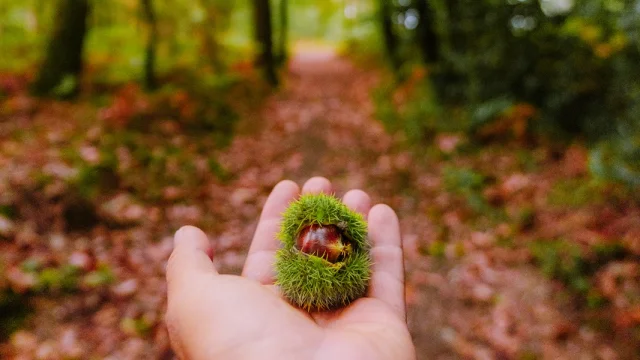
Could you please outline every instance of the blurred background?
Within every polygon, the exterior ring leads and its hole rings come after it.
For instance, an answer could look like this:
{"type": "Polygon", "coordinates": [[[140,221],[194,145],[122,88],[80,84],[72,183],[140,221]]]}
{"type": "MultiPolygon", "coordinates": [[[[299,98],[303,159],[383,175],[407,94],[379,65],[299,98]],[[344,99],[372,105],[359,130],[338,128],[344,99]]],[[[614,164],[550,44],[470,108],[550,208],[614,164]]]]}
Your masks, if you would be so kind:
{"type": "Polygon", "coordinates": [[[420,359],[640,359],[640,0],[295,0],[114,0],[0,1],[0,359],[172,359],[163,319],[165,303],[164,267],[172,247],[172,233],[185,223],[199,226],[209,234],[216,251],[215,263],[222,272],[239,273],[263,203],[276,182],[289,178],[301,183],[315,174],[331,178],[338,196],[357,186],[396,209],[401,219],[406,262],[409,324],[420,359]]]}

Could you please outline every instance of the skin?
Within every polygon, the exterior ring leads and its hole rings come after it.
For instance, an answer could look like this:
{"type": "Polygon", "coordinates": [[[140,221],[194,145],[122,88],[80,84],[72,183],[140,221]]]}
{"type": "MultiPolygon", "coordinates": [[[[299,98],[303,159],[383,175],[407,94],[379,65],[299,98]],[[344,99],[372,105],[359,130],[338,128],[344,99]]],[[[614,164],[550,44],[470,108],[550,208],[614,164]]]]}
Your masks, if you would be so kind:
{"type": "Polygon", "coordinates": [[[212,262],[212,249],[206,235],[196,227],[186,226],[177,231],[173,251],[167,265],[168,299],[166,322],[173,348],[181,359],[319,359],[369,359],[415,360],[415,350],[406,323],[403,259],[398,219],[394,211],[386,205],[370,206],[370,197],[361,190],[353,190],[344,195],[343,203],[368,217],[370,238],[373,244],[372,255],[374,264],[369,293],[343,309],[329,312],[308,313],[291,305],[281,297],[274,283],[273,262],[279,243],[276,239],[281,213],[300,193],[332,193],[331,184],[326,178],[315,177],[306,182],[301,191],[295,182],[283,181],[276,185],[264,206],[241,276],[218,274],[212,262]]]}

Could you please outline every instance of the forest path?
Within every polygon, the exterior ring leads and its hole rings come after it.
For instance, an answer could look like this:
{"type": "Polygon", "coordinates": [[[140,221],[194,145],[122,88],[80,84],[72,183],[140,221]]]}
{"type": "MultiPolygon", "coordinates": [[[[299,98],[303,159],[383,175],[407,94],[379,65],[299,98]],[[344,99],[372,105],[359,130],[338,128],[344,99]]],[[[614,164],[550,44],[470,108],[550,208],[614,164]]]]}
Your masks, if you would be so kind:
{"type": "Polygon", "coordinates": [[[370,98],[370,91],[378,79],[372,73],[358,69],[349,61],[340,58],[327,50],[297,55],[291,62],[280,91],[267,101],[257,121],[254,117],[239,125],[240,130],[229,149],[221,154],[221,162],[233,173],[241,177],[235,182],[241,186],[246,182],[241,178],[252,176],[259,168],[261,175],[269,178],[260,182],[268,184],[271,178],[289,178],[301,182],[316,174],[332,179],[337,191],[345,191],[351,188],[366,188],[375,182],[367,177],[378,168],[377,164],[379,157],[388,154],[394,142],[378,122],[372,118],[373,108],[370,98]]]}
{"type": "MultiPolygon", "coordinates": [[[[241,124],[239,134],[235,137],[230,149],[223,153],[220,160],[231,172],[238,175],[234,187],[240,189],[259,183],[271,184],[278,179],[291,179],[301,184],[312,176],[323,176],[331,180],[338,196],[351,189],[358,188],[368,191],[374,203],[387,203],[397,211],[401,220],[405,237],[410,243],[407,249],[409,262],[425,262],[415,249],[417,234],[433,234],[428,221],[422,221],[416,215],[420,213],[417,194],[413,183],[420,171],[420,181],[437,181],[437,174],[418,168],[411,154],[396,143],[373,116],[374,108],[370,94],[378,82],[378,75],[370,70],[363,70],[329,50],[323,50],[299,53],[291,61],[280,91],[266,102],[260,117],[261,125],[241,124]]],[[[451,350],[443,343],[438,334],[442,326],[442,316],[426,316],[422,307],[412,309],[411,327],[422,358],[454,358],[451,350]]],[[[434,291],[421,291],[424,305],[429,307],[429,313],[445,314],[442,304],[447,303],[434,291]]],[[[236,189],[239,198],[244,193],[236,189]]],[[[407,268],[414,268],[413,264],[407,264],[407,268]]]]}
{"type": "MultiPolygon", "coordinates": [[[[611,353],[605,339],[587,328],[578,331],[579,313],[566,301],[559,300],[557,287],[532,266],[527,249],[495,246],[501,232],[510,231],[511,224],[477,225],[462,202],[444,189],[441,173],[443,166],[456,164],[445,158],[435,161],[411,152],[397,139],[385,132],[380,122],[375,119],[371,93],[379,82],[379,75],[370,69],[366,70],[328,50],[299,54],[292,59],[281,89],[267,101],[259,117],[260,125],[256,126],[256,118],[247,120],[229,149],[221,154],[221,163],[237,176],[232,185],[231,202],[242,206],[254,191],[255,183],[262,184],[258,206],[276,181],[288,178],[301,184],[312,176],[324,176],[331,180],[338,197],[353,188],[363,189],[370,194],[374,203],[387,203],[398,212],[402,228],[407,276],[408,321],[420,359],[472,359],[563,358],[579,354],[591,359],[596,352],[611,353]],[[441,255],[428,256],[433,249],[441,255]]],[[[515,156],[501,149],[502,154],[477,154],[475,166],[495,168],[497,158],[507,164],[514,164],[515,156]]],[[[244,222],[244,237],[249,237],[257,216],[255,207],[245,207],[244,219],[231,219],[227,226],[244,222]]],[[[242,258],[231,257],[233,265],[227,269],[238,271],[242,258]]],[[[509,169],[502,175],[507,179],[514,169],[509,169]]]]}

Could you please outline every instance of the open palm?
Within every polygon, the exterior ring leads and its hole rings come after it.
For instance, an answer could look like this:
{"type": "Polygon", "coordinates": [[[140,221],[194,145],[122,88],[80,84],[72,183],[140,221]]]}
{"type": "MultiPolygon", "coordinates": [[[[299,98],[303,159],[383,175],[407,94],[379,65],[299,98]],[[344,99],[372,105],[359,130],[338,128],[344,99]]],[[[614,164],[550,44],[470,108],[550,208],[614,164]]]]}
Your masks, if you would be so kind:
{"type": "MultiPolygon", "coordinates": [[[[369,198],[363,191],[353,190],[347,193],[343,200],[348,206],[369,218],[369,236],[373,243],[372,253],[374,266],[368,295],[345,308],[329,312],[308,313],[288,303],[274,285],[273,260],[279,244],[275,237],[280,221],[280,216],[289,203],[299,195],[300,189],[292,181],[283,181],[274,188],[265,205],[241,276],[223,275],[217,273],[211,260],[211,247],[205,234],[197,228],[186,226],[176,233],[174,250],[169,261],[167,270],[168,292],[168,308],[166,320],[173,346],[179,356],[185,359],[392,359],[396,360],[415,359],[415,352],[405,321],[403,261],[398,222],[395,212],[385,205],[371,207],[369,198]]],[[[302,193],[331,192],[330,182],[323,178],[312,178],[303,186],[302,193]]]]}

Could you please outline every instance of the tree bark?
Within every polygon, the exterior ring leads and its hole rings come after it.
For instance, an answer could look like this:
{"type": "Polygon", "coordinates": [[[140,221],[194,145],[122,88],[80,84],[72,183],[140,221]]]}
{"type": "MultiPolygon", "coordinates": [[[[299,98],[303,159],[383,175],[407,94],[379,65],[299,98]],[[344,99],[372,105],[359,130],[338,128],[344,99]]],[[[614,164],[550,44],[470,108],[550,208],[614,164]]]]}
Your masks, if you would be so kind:
{"type": "Polygon", "coordinates": [[[152,0],[141,0],[141,2],[144,18],[147,28],[147,41],[145,54],[144,73],[144,85],[147,90],[154,90],[157,86],[157,80],[155,70],[158,36],[157,19],[152,0]]]}
{"type": "Polygon", "coordinates": [[[416,37],[423,59],[425,63],[434,63],[438,61],[439,57],[439,47],[438,38],[435,29],[435,14],[432,6],[430,5],[429,0],[416,0],[416,9],[419,14],[419,20],[418,27],[416,30],[416,37]]]}
{"type": "Polygon", "coordinates": [[[61,0],[57,13],[57,21],[47,49],[45,59],[41,66],[36,80],[32,85],[32,92],[36,95],[49,95],[65,81],[69,80],[69,86],[56,95],[64,97],[70,97],[77,94],[79,81],[83,66],[83,54],[84,42],[87,31],[87,19],[90,9],[88,0],[61,0]]]}
{"type": "Polygon", "coordinates": [[[279,30],[279,39],[277,55],[277,65],[283,65],[287,61],[288,57],[288,50],[287,46],[288,36],[288,0],[280,0],[279,5],[279,13],[280,19],[279,30]]]}
{"type": "Polygon", "coordinates": [[[271,19],[271,9],[269,0],[253,0],[254,6],[254,16],[255,38],[258,47],[258,51],[256,61],[256,65],[261,68],[267,81],[272,85],[277,85],[278,81],[275,69],[275,64],[273,52],[273,35],[271,19]]]}
{"type": "Polygon", "coordinates": [[[400,67],[400,60],[398,52],[398,40],[395,32],[393,28],[392,15],[393,17],[393,2],[386,0],[379,0],[379,17],[385,50],[391,65],[394,70],[398,70],[400,67]]]}

